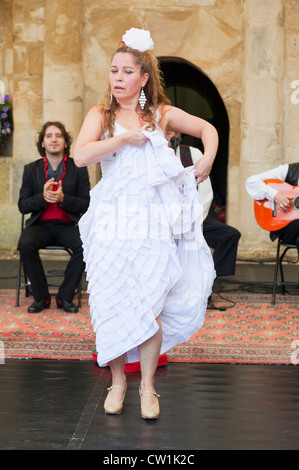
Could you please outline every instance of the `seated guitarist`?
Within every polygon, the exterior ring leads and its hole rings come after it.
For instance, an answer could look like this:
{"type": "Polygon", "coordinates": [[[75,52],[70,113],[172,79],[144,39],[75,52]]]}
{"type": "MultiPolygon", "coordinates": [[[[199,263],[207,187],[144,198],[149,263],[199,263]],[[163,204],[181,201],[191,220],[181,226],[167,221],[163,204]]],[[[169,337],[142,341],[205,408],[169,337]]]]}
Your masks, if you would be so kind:
{"type": "MultiPolygon", "coordinates": [[[[249,177],[246,182],[246,188],[250,196],[254,200],[260,200],[267,199],[276,203],[283,211],[287,212],[290,208],[291,198],[282,192],[280,192],[263,182],[268,179],[274,179],[282,181],[294,186],[299,186],[299,163],[293,163],[291,164],[282,164],[277,167],[261,173],[249,177]]],[[[299,219],[290,221],[284,228],[276,231],[270,232],[270,237],[273,242],[280,234],[282,238],[282,242],[296,245],[298,250],[298,257],[299,255],[299,219]]]]}

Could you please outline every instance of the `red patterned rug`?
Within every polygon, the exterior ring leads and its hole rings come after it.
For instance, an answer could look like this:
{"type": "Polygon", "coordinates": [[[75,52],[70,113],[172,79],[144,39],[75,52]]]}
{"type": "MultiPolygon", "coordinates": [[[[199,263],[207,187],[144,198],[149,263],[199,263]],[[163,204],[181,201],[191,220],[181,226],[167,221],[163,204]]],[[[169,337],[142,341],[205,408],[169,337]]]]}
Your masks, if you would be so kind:
{"type": "MultiPolygon", "coordinates": [[[[299,355],[299,296],[278,296],[276,305],[271,305],[271,295],[232,294],[228,297],[235,305],[225,311],[217,310],[207,310],[204,326],[186,342],[179,345],[167,352],[168,362],[229,363],[266,364],[295,364],[299,355]]],[[[4,358],[28,358],[93,360],[92,353],[95,343],[95,334],[91,325],[86,292],[83,293],[82,306],[78,314],[68,314],[56,308],[47,309],[39,314],[31,315],[27,313],[27,308],[32,302],[32,298],[26,298],[21,294],[20,307],[15,308],[15,290],[0,290],[0,340],[4,346],[4,358]]]]}
{"type": "MultiPolygon", "coordinates": [[[[235,306],[224,311],[212,310],[207,310],[204,324],[201,329],[186,342],[171,349],[168,354],[168,360],[174,362],[226,363],[267,364],[297,364],[299,356],[299,296],[276,296],[276,304],[271,306],[271,295],[246,295],[232,295],[228,298],[234,302],[235,306]]],[[[220,301],[217,305],[221,305],[220,301]]]]}
{"type": "MultiPolygon", "coordinates": [[[[86,292],[82,297],[82,307],[77,314],[69,314],[60,309],[56,308],[55,298],[52,298],[52,307],[38,314],[29,314],[26,309],[33,301],[32,297],[26,298],[22,292],[20,296],[20,307],[15,307],[15,290],[0,290],[0,340],[4,342],[4,350],[5,358],[33,358],[56,359],[91,359],[95,343],[95,337],[92,325],[91,325],[86,292]]],[[[74,302],[78,301],[74,298],[74,302]]]]}

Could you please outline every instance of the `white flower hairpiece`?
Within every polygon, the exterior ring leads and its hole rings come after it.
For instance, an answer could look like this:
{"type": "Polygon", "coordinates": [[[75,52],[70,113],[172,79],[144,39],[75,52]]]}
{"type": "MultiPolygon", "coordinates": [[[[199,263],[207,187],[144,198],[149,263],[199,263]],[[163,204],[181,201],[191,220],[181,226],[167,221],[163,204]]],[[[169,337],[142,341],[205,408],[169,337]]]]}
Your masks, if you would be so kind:
{"type": "Polygon", "coordinates": [[[122,40],[126,46],[127,46],[140,51],[143,52],[150,50],[154,48],[154,44],[150,35],[150,32],[148,31],[136,28],[131,28],[130,30],[126,31],[127,32],[123,35],[122,40]]]}

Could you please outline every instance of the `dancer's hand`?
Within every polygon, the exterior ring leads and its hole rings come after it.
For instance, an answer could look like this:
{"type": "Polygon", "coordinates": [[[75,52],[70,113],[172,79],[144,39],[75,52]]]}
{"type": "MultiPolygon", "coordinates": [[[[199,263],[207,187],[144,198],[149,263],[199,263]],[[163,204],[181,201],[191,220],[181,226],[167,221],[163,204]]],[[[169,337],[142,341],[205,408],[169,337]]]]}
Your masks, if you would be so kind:
{"type": "Polygon", "coordinates": [[[139,128],[134,128],[136,129],[130,129],[126,134],[126,142],[131,145],[138,147],[141,147],[148,139],[142,132],[143,129],[139,128]]]}
{"type": "Polygon", "coordinates": [[[203,156],[203,157],[198,160],[194,166],[195,174],[196,181],[198,184],[206,180],[209,176],[212,167],[212,163],[208,157],[203,156]]]}

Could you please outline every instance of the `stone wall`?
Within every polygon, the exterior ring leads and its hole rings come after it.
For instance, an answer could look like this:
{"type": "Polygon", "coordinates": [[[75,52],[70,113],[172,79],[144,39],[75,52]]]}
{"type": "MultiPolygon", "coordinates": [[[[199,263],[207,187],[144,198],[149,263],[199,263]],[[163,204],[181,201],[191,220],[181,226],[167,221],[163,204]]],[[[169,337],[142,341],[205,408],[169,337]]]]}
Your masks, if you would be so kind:
{"type": "MultiPolygon", "coordinates": [[[[294,0],[113,0],[103,2],[91,0],[1,0],[0,7],[0,75],[13,99],[15,129],[13,136],[13,156],[0,157],[0,169],[5,190],[0,193],[1,238],[0,250],[14,250],[19,232],[19,215],[16,205],[24,164],[38,158],[35,146],[36,133],[47,119],[62,120],[75,139],[85,114],[94,103],[99,102],[106,88],[110,59],[124,32],[132,26],[150,30],[155,44],[155,55],[160,56],[176,56],[190,61],[208,75],[219,91],[227,110],[230,123],[230,140],[228,178],[228,222],[242,232],[239,251],[239,258],[270,256],[274,247],[268,239],[268,233],[259,228],[254,218],[252,202],[246,192],[244,182],[248,176],[282,162],[297,161],[299,144],[296,138],[299,116],[299,94],[295,91],[299,84],[299,28],[298,24],[299,2],[294,0]]],[[[96,165],[89,168],[92,186],[98,181],[100,168],[96,165]]]]}

